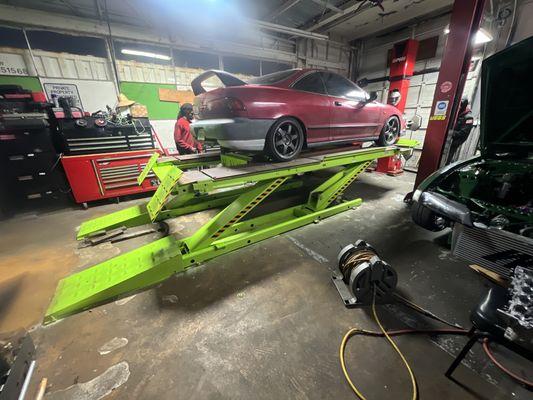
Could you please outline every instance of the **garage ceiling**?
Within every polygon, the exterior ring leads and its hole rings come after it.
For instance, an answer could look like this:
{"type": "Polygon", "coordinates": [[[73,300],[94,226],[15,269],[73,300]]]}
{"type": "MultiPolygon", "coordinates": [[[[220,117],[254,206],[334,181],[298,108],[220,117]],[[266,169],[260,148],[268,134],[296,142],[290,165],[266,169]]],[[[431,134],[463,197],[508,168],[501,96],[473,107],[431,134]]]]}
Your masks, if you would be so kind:
{"type": "Polygon", "coordinates": [[[161,0],[49,0],[45,2],[38,0],[0,0],[0,4],[36,9],[56,13],[94,19],[101,19],[107,8],[111,22],[176,32],[182,22],[187,31],[195,35],[207,29],[211,23],[206,13],[207,9],[218,9],[223,13],[225,22],[234,15],[236,20],[224,29],[218,29],[217,34],[228,34],[235,35],[237,31],[235,21],[241,17],[252,18],[294,28],[319,33],[325,33],[348,41],[368,36],[410,23],[428,16],[444,12],[451,8],[453,0],[266,0],[253,2],[244,0],[182,0],[170,2],[161,0]],[[194,20],[194,30],[191,30],[191,20],[194,20]]]}

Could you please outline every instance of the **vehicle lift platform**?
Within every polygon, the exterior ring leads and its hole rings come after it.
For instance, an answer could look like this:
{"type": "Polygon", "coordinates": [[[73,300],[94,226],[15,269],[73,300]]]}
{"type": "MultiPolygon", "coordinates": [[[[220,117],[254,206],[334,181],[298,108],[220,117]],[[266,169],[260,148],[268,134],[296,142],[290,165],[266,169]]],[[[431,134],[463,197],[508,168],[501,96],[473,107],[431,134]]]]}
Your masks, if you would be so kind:
{"type": "Polygon", "coordinates": [[[361,204],[363,199],[342,200],[342,195],[351,183],[376,159],[403,154],[407,156],[411,153],[416,141],[401,139],[396,146],[372,147],[360,149],[347,148],[302,153],[300,158],[287,162],[276,163],[266,162],[258,163],[245,156],[215,152],[205,154],[174,157],[160,157],[158,153],[154,154],[137,180],[141,183],[149,172],[153,170],[160,182],[158,189],[148,202],[82,223],[77,236],[78,240],[99,237],[119,228],[125,229],[152,223],[158,223],[167,219],[208,209],[223,208],[220,212],[189,237],[182,239],[169,235],[74,274],[61,280],[44,318],[45,324],[158,284],[173,275],[215,257],[336,214],[361,204]],[[263,215],[247,219],[246,215],[272,194],[301,186],[303,174],[336,167],[333,173],[318,186],[311,190],[305,203],[263,215]]]}

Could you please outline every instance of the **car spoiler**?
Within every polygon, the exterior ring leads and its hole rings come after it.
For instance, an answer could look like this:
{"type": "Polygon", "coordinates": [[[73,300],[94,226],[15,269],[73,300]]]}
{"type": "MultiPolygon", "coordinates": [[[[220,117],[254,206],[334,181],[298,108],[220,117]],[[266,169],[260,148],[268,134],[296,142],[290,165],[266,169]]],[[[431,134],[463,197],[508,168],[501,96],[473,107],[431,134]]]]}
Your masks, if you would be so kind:
{"type": "Polygon", "coordinates": [[[206,91],[201,84],[208,79],[216,75],[220,80],[226,87],[235,86],[241,86],[246,85],[246,82],[227,72],[218,70],[209,70],[204,72],[191,81],[191,85],[193,92],[195,96],[206,92],[206,91]]]}

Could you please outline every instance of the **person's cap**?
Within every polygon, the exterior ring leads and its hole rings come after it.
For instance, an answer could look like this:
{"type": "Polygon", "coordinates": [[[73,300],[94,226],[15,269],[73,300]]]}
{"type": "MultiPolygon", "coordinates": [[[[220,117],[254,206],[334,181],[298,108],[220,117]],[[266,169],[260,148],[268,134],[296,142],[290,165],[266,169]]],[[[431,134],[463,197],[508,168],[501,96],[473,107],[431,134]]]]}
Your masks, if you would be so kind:
{"type": "Polygon", "coordinates": [[[181,105],[180,109],[185,110],[192,110],[193,108],[192,104],[188,103],[183,103],[185,104],[181,105]]]}

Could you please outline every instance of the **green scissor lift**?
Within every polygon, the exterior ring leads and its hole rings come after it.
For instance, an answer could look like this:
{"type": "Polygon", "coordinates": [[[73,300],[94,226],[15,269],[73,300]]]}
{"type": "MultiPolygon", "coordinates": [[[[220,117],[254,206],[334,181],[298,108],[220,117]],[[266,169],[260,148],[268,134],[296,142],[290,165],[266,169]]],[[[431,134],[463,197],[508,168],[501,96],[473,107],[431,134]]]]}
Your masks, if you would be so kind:
{"type": "Polygon", "coordinates": [[[128,294],[154,285],[177,273],[207,260],[360,205],[362,199],[336,202],[351,183],[377,158],[410,153],[414,144],[412,141],[404,141],[395,146],[370,148],[344,151],[308,153],[293,161],[281,163],[247,163],[246,157],[222,156],[224,163],[220,164],[221,156],[217,154],[182,159],[152,157],[139,177],[139,183],[152,169],[161,183],[153,197],[145,204],[132,207],[82,223],[77,236],[78,240],[97,236],[121,227],[133,227],[213,208],[224,208],[219,213],[189,237],[180,240],[170,235],[77,273],[61,280],[43,321],[48,323],[128,294]],[[306,203],[249,219],[244,217],[272,193],[293,188],[301,184],[299,178],[302,174],[337,167],[335,173],[310,192],[306,203]],[[219,166],[183,171],[188,168],[201,166],[206,167],[215,164],[219,166]]]}

